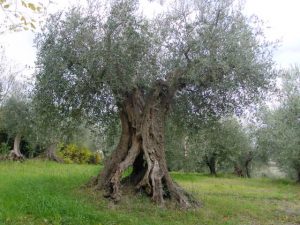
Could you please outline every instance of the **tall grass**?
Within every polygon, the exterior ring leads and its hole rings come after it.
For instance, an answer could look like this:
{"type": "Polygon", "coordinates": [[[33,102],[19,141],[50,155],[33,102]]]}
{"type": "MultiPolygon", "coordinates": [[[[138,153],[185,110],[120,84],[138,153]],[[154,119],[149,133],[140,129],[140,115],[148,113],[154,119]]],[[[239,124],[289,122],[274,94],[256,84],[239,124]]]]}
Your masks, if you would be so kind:
{"type": "Polygon", "coordinates": [[[97,174],[100,166],[86,165],[67,165],[38,161],[26,161],[25,163],[5,162],[0,162],[0,224],[11,225],[35,224],[72,225],[154,225],[209,224],[213,225],[224,224],[240,225],[254,224],[258,225],[273,224],[277,225],[284,224],[300,224],[300,186],[288,180],[252,179],[244,179],[231,176],[212,177],[201,174],[195,174],[173,173],[172,175],[176,181],[202,201],[203,207],[196,210],[184,211],[172,208],[162,208],[155,205],[146,197],[140,194],[135,197],[124,197],[119,205],[115,205],[104,199],[97,193],[82,187],[90,177],[97,174]]]}

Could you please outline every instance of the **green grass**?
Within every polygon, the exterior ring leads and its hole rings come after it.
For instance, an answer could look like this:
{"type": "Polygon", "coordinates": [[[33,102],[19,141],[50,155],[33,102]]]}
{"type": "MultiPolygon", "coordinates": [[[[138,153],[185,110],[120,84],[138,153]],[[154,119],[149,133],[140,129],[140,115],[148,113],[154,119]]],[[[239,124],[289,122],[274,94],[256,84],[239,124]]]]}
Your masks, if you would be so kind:
{"type": "Polygon", "coordinates": [[[48,224],[59,225],[101,225],[174,225],[189,224],[194,225],[207,224],[216,225],[223,224],[229,225],[246,224],[257,225],[273,224],[300,225],[300,186],[290,181],[285,180],[255,179],[242,179],[228,175],[215,178],[200,174],[190,174],[176,173],[172,174],[176,181],[202,201],[203,207],[196,210],[188,211],[160,208],[152,204],[150,200],[144,196],[132,197],[124,197],[119,205],[114,205],[102,198],[99,193],[95,193],[80,187],[99,171],[99,166],[83,165],[65,165],[48,162],[34,161],[28,161],[24,163],[0,162],[0,225],[27,225],[31,224],[44,225],[48,224]]]}

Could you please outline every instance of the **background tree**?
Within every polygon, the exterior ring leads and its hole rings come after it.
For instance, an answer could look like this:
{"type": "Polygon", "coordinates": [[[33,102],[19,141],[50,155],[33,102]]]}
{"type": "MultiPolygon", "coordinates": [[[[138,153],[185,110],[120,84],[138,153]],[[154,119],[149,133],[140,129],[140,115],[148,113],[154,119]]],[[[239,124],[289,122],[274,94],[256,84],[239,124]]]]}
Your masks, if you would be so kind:
{"type": "Polygon", "coordinates": [[[166,157],[168,169],[172,171],[177,171],[181,170],[186,171],[196,171],[196,158],[191,157],[190,150],[190,134],[184,125],[180,124],[171,117],[167,120],[166,125],[166,141],[165,145],[166,151],[166,157]]]}
{"type": "Polygon", "coordinates": [[[121,196],[121,183],[122,173],[132,165],[132,174],[126,179],[132,188],[144,190],[156,203],[163,203],[166,197],[178,202],[183,207],[189,207],[198,204],[172,180],[167,169],[164,147],[164,126],[168,112],[179,109],[186,114],[218,116],[240,110],[245,105],[258,99],[268,85],[273,75],[271,68],[272,64],[270,44],[265,41],[260,25],[242,15],[241,8],[230,0],[214,1],[199,1],[189,5],[180,0],[167,12],[153,19],[144,18],[139,13],[138,1],[133,0],[111,1],[110,9],[105,12],[98,8],[94,9],[90,7],[86,10],[78,8],[73,9],[66,13],[59,13],[51,17],[37,38],[38,56],[37,94],[59,108],[59,112],[99,119],[110,112],[118,113],[121,121],[121,132],[119,144],[106,162],[104,168],[91,184],[106,191],[106,196],[118,201],[121,196]]]}
{"type": "Polygon", "coordinates": [[[22,138],[28,134],[31,124],[31,119],[30,115],[31,115],[29,103],[28,101],[20,96],[12,96],[7,99],[1,109],[1,125],[2,129],[6,131],[8,135],[14,138],[14,143],[13,148],[10,153],[10,157],[14,159],[23,159],[24,157],[20,150],[20,146],[22,138]]]}
{"type": "Polygon", "coordinates": [[[288,173],[296,174],[298,181],[300,181],[300,150],[299,146],[300,124],[300,75],[298,67],[295,67],[283,72],[282,79],[283,82],[282,87],[282,102],[278,108],[274,110],[266,110],[263,116],[263,124],[259,131],[258,138],[258,146],[271,160],[275,160],[279,165],[283,169],[288,173]]]}
{"type": "Polygon", "coordinates": [[[239,176],[250,176],[249,166],[252,159],[250,141],[242,127],[235,118],[223,118],[219,121],[212,121],[204,127],[196,132],[192,137],[190,142],[191,154],[190,160],[197,159],[199,167],[204,164],[208,167],[210,174],[215,175],[217,174],[217,168],[232,171],[233,167],[239,176]]]}
{"type": "Polygon", "coordinates": [[[250,127],[244,127],[237,121],[234,120],[230,122],[232,123],[231,127],[231,136],[231,140],[228,142],[233,144],[234,151],[235,153],[231,158],[231,162],[233,163],[234,169],[235,174],[242,177],[246,177],[250,178],[251,176],[251,167],[258,161],[260,161],[258,151],[255,149],[254,138],[250,127]]]}
{"type": "MultiPolygon", "coordinates": [[[[72,118],[68,113],[59,113],[59,107],[49,100],[48,96],[41,99],[39,94],[33,95],[32,106],[32,118],[34,118],[33,125],[33,129],[30,138],[30,142],[41,148],[43,153],[42,156],[50,160],[58,162],[63,162],[63,160],[58,156],[57,152],[59,149],[57,144],[64,143],[69,143],[73,140],[75,136],[78,137],[79,135],[83,136],[84,128],[84,121],[80,120],[75,120],[75,114],[72,118]]],[[[81,140],[83,141],[82,137],[77,141],[81,140]]]]}
{"type": "Polygon", "coordinates": [[[234,171],[238,176],[247,177],[251,177],[250,168],[253,160],[257,161],[257,152],[254,148],[253,140],[248,133],[246,129],[240,123],[237,119],[233,117],[223,118],[218,121],[207,121],[207,123],[202,125],[202,128],[192,129],[187,129],[183,127],[179,127],[173,122],[167,124],[166,139],[166,154],[168,165],[171,170],[178,170],[203,172],[205,166],[207,167],[211,175],[216,175],[217,171],[219,170],[223,172],[234,171]]]}

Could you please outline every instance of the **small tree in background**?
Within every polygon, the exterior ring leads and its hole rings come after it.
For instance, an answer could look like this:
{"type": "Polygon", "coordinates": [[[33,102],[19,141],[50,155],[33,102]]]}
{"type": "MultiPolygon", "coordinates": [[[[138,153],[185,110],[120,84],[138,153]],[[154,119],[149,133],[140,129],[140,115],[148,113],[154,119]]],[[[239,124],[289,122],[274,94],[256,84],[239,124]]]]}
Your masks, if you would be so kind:
{"type": "Polygon", "coordinates": [[[298,67],[295,67],[283,72],[282,81],[282,97],[281,104],[276,110],[266,110],[263,116],[263,124],[258,133],[258,145],[260,149],[280,166],[285,171],[290,174],[294,174],[300,183],[300,145],[299,141],[300,133],[300,73],[298,67]]]}
{"type": "Polygon", "coordinates": [[[20,146],[22,138],[28,134],[30,129],[32,125],[31,117],[31,113],[29,103],[27,100],[19,96],[12,96],[7,99],[1,109],[1,128],[6,131],[9,135],[14,138],[14,143],[13,148],[10,153],[10,157],[14,159],[23,159],[24,157],[20,150],[20,146]]]}
{"type": "Polygon", "coordinates": [[[251,152],[250,141],[242,127],[236,119],[232,118],[225,118],[219,121],[212,121],[192,136],[191,135],[189,146],[190,144],[191,153],[190,160],[197,160],[199,166],[205,165],[209,168],[210,174],[215,175],[217,174],[217,168],[229,169],[235,168],[236,173],[238,170],[238,175],[243,176],[250,176],[249,167],[252,158],[248,157],[251,152]]]}

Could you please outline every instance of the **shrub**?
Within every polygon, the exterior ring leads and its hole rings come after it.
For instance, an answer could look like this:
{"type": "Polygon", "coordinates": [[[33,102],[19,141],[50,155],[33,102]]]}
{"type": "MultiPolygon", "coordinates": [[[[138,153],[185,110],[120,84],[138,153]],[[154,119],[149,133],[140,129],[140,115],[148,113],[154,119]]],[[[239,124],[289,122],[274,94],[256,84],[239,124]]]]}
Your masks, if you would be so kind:
{"type": "Polygon", "coordinates": [[[1,143],[0,148],[0,155],[4,155],[8,154],[10,150],[10,146],[6,143],[1,143]]]}
{"type": "Polygon", "coordinates": [[[94,153],[89,149],[85,147],[81,147],[75,144],[69,144],[67,145],[60,145],[59,156],[63,159],[65,163],[69,163],[86,164],[88,163],[99,164],[101,160],[101,156],[100,155],[98,156],[99,153],[94,153]]]}

